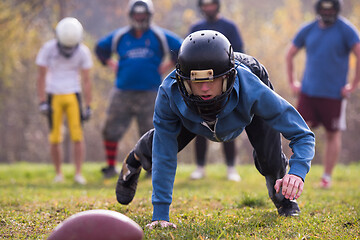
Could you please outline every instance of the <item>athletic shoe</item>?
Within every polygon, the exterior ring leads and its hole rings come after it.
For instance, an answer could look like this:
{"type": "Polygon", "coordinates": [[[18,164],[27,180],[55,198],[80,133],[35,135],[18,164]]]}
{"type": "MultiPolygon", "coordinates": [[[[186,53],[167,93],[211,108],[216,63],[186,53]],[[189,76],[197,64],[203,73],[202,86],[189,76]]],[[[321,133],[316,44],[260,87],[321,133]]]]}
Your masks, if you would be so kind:
{"type": "Polygon", "coordinates": [[[75,182],[81,185],[85,185],[87,182],[86,180],[82,175],[78,174],[76,176],[75,174],[74,180],[75,182]]]}
{"type": "Polygon", "coordinates": [[[300,214],[300,210],[298,205],[296,201],[297,200],[292,200],[286,199],[284,198],[281,202],[279,206],[277,206],[278,212],[280,216],[286,216],[284,217],[293,216],[297,216],[300,214]]]}
{"type": "Polygon", "coordinates": [[[240,176],[237,172],[235,168],[236,167],[228,167],[227,172],[227,179],[230,181],[238,182],[241,181],[241,177],[240,176]]]}
{"type": "Polygon", "coordinates": [[[138,181],[140,175],[141,169],[141,165],[139,168],[135,168],[128,165],[127,162],[130,157],[134,157],[134,155],[133,154],[129,154],[124,161],[116,186],[116,193],[117,201],[121,204],[126,205],[130,203],[133,199],[135,195],[138,181]]]}
{"type": "Polygon", "coordinates": [[[197,167],[197,169],[191,173],[193,174],[190,175],[190,179],[194,180],[198,180],[204,178],[205,176],[205,171],[204,167],[197,167]]]}
{"type": "Polygon", "coordinates": [[[55,183],[60,183],[64,182],[64,180],[63,175],[59,174],[57,175],[56,175],[53,181],[55,183]]]}
{"type": "Polygon", "coordinates": [[[107,179],[112,178],[119,175],[119,173],[116,169],[115,166],[108,166],[101,169],[101,170],[103,174],[103,177],[107,179]]]}
{"type": "Polygon", "coordinates": [[[329,177],[323,176],[320,183],[320,187],[324,189],[329,189],[331,186],[331,177],[329,177]]]}

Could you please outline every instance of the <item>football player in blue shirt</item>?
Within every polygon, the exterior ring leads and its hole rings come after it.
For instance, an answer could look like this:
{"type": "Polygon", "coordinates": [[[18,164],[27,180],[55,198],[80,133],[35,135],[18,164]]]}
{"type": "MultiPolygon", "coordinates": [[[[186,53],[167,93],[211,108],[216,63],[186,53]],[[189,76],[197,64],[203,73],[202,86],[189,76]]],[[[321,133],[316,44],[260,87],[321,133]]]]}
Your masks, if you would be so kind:
{"type": "Polygon", "coordinates": [[[210,30],[204,30],[190,34],[184,41],[180,49],[176,69],[164,80],[159,89],[155,105],[154,120],[154,129],[143,135],[125,161],[116,186],[116,194],[118,202],[122,204],[127,204],[131,202],[135,194],[139,176],[142,167],[146,170],[152,169],[152,177],[153,191],[152,195],[153,211],[152,223],[147,226],[152,229],[156,225],[177,227],[170,222],[169,211],[172,200],[173,187],[177,165],[177,153],[182,149],[197,135],[203,136],[210,140],[218,142],[233,140],[245,130],[254,149],[253,155],[256,167],[265,178],[269,195],[280,215],[287,216],[299,215],[300,210],[296,201],[303,191],[305,177],[309,170],[314,155],[315,141],[314,135],[294,107],[273,91],[266,70],[256,59],[241,53],[233,52],[231,44],[225,36],[218,32],[210,30]],[[282,150],[280,132],[288,140],[293,153],[288,161],[282,150]],[[287,165],[291,166],[287,172],[287,165]]]}
{"type": "Polygon", "coordinates": [[[100,40],[96,46],[96,54],[99,60],[104,64],[112,68],[116,73],[115,85],[112,92],[106,120],[103,131],[103,135],[106,158],[108,166],[102,169],[105,178],[109,178],[118,175],[115,167],[116,163],[118,141],[123,137],[129,126],[133,117],[136,118],[139,129],[140,136],[153,127],[152,121],[155,101],[157,90],[161,82],[161,75],[167,73],[174,65],[182,39],[171,32],[151,24],[151,20],[154,13],[154,8],[151,0],[130,0],[128,7],[128,11],[130,22],[130,26],[123,27],[114,31],[100,40]],[[113,52],[119,56],[117,62],[111,58],[113,52]]]}

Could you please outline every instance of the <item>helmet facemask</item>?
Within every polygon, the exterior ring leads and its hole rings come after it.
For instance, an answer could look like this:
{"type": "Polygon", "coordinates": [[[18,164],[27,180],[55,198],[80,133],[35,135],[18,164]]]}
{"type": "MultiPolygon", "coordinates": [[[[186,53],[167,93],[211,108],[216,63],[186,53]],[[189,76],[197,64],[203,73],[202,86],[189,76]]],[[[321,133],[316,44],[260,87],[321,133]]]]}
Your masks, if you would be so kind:
{"type": "Polygon", "coordinates": [[[189,108],[201,116],[205,121],[214,121],[219,113],[224,109],[229,100],[233,87],[236,75],[234,53],[231,45],[228,39],[222,34],[216,31],[208,30],[203,30],[192,33],[184,39],[179,51],[176,67],[176,78],[179,90],[185,102],[189,108]],[[190,82],[210,82],[215,80],[222,79],[222,87],[219,83],[212,87],[219,87],[222,89],[212,89],[210,99],[195,95],[190,86],[190,82]]]}
{"type": "Polygon", "coordinates": [[[338,17],[338,15],[340,11],[340,2],[335,0],[320,0],[316,5],[316,11],[319,17],[325,25],[326,26],[330,26],[333,24],[334,24],[338,17]]]}
{"type": "MultiPolygon", "coordinates": [[[[179,50],[178,59],[176,66],[176,78],[179,90],[185,102],[189,108],[198,114],[204,119],[208,121],[214,121],[219,113],[224,109],[229,100],[235,80],[236,75],[234,55],[233,49],[229,41],[224,35],[219,32],[211,30],[203,30],[192,33],[185,38],[179,50]],[[218,79],[222,79],[222,85],[214,83],[208,97],[198,96],[194,94],[190,86],[190,82],[210,82],[218,79]]],[[[200,89],[196,89],[197,95],[200,89]]]]}
{"type": "Polygon", "coordinates": [[[73,54],[78,48],[79,44],[78,44],[74,46],[69,47],[61,44],[59,41],[57,44],[60,54],[67,58],[70,58],[73,54]]]}
{"type": "Polygon", "coordinates": [[[212,69],[204,70],[192,71],[191,74],[192,77],[189,80],[187,77],[180,75],[177,69],[176,78],[178,85],[179,89],[185,102],[189,108],[199,114],[204,120],[209,121],[214,121],[219,113],[224,109],[229,100],[231,91],[232,91],[234,82],[235,80],[236,70],[233,68],[225,73],[214,77],[212,69]],[[199,95],[194,95],[190,85],[190,81],[197,82],[209,82],[213,81],[218,78],[221,78],[222,84],[221,94],[214,97],[214,98],[206,100],[202,99],[199,95]],[[206,73],[209,77],[204,77],[206,73]]]}
{"type": "Polygon", "coordinates": [[[136,1],[131,1],[129,4],[129,13],[130,23],[132,27],[136,30],[143,31],[149,29],[153,12],[153,6],[151,1],[138,0],[136,1]]]}

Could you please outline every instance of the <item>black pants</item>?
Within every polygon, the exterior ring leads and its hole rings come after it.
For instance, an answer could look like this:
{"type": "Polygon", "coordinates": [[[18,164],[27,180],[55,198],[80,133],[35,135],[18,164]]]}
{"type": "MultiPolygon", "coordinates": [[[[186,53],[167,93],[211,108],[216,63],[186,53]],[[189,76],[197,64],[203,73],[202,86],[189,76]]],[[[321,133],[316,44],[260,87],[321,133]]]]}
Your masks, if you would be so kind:
{"type": "MultiPolygon", "coordinates": [[[[261,118],[255,115],[249,125],[245,129],[250,142],[254,149],[253,156],[256,168],[262,175],[266,177],[267,185],[274,185],[276,179],[282,178],[285,174],[288,161],[285,155],[282,151],[281,138],[280,133],[276,131],[271,127],[261,118]]],[[[134,148],[134,152],[141,158],[146,158],[147,161],[142,161],[144,170],[150,170],[152,161],[152,146],[153,134],[154,128],[142,136],[134,148]]],[[[178,152],[180,152],[196,135],[182,126],[182,128],[177,138],[178,146],[178,152]]],[[[273,90],[273,86],[268,78],[266,79],[261,79],[269,88],[273,90]]],[[[273,193],[268,192],[271,196],[273,193]]],[[[268,187],[270,192],[269,186],[268,187]]]]}
{"type": "MultiPolygon", "coordinates": [[[[259,117],[255,116],[250,124],[245,129],[250,142],[254,149],[253,156],[256,168],[264,176],[270,176],[275,179],[282,178],[285,174],[288,161],[282,151],[281,140],[280,134],[269,126],[264,120],[259,117]]],[[[141,159],[146,158],[146,161],[140,161],[151,163],[152,161],[152,148],[154,129],[150,129],[146,134],[144,134],[135,146],[134,151],[141,159]]],[[[180,152],[190,141],[194,139],[196,135],[188,130],[183,126],[177,138],[178,144],[178,152],[180,152]]],[[[145,170],[150,170],[152,166],[143,166],[145,170]]]]}
{"type": "MultiPolygon", "coordinates": [[[[281,193],[276,194],[274,187],[276,180],[282,178],[285,174],[288,161],[285,155],[282,151],[281,138],[280,133],[271,128],[264,120],[255,115],[252,121],[245,129],[250,142],[254,149],[253,156],[256,168],[265,178],[269,196],[277,207],[279,207],[284,197],[281,193]]],[[[145,170],[150,171],[152,167],[152,148],[154,129],[151,129],[144,135],[140,139],[133,150],[136,155],[140,157],[140,161],[145,170]]],[[[178,153],[197,135],[188,130],[183,126],[177,138],[178,144],[178,153]]]]}
{"type": "MultiPolygon", "coordinates": [[[[270,126],[261,118],[255,115],[249,125],[245,129],[249,140],[253,148],[253,156],[256,168],[265,178],[269,196],[277,207],[279,207],[281,202],[285,197],[280,192],[276,194],[274,187],[276,180],[282,178],[286,173],[286,169],[288,164],[288,160],[282,150],[281,139],[280,133],[275,130],[270,126]]],[[[140,158],[143,168],[148,171],[152,168],[152,148],[154,129],[152,129],[142,136],[136,145],[134,151],[140,158]],[[142,159],[146,159],[146,161],[142,161],[142,159]]],[[[183,126],[177,138],[178,146],[178,153],[197,135],[188,130],[183,126]]],[[[269,88],[273,89],[272,83],[268,80],[262,80],[269,88]]]]}
{"type": "MultiPolygon", "coordinates": [[[[269,196],[277,207],[281,206],[281,203],[284,197],[280,192],[276,194],[274,187],[276,180],[282,178],[286,173],[286,168],[288,164],[288,161],[285,155],[282,151],[281,138],[280,133],[271,128],[264,120],[255,115],[252,121],[245,129],[250,142],[254,149],[253,152],[253,156],[256,168],[265,178],[269,196]]],[[[145,170],[150,171],[152,167],[152,148],[154,129],[151,129],[141,137],[133,150],[138,157],[140,157],[140,161],[145,170]]],[[[177,138],[178,144],[178,153],[197,135],[188,130],[183,126],[177,138]]]]}

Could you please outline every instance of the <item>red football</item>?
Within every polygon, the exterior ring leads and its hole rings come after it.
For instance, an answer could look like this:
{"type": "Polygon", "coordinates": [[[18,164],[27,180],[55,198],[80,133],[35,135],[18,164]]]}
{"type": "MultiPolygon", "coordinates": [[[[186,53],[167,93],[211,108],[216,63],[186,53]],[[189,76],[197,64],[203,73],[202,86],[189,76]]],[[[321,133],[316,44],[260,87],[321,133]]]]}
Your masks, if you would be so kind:
{"type": "Polygon", "coordinates": [[[118,212],[107,210],[90,210],[75,214],[70,217],[58,225],[50,235],[48,240],[139,240],[143,239],[144,235],[142,228],[135,222],[126,216],[118,212]]]}

